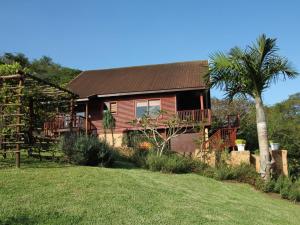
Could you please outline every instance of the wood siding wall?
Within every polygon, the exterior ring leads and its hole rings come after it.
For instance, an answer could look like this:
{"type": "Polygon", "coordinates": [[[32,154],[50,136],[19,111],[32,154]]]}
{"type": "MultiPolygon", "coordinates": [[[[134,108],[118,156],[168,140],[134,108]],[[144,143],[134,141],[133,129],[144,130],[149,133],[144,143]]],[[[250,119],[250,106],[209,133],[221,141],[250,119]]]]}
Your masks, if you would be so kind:
{"type": "Polygon", "coordinates": [[[104,105],[104,102],[117,101],[117,112],[114,116],[116,121],[116,129],[113,131],[116,133],[120,133],[133,128],[128,122],[135,119],[135,107],[136,101],[142,100],[159,99],[161,100],[161,109],[167,111],[171,113],[176,113],[176,94],[163,94],[158,95],[136,96],[112,98],[102,99],[101,100],[97,99],[93,100],[89,102],[89,113],[92,123],[96,126],[98,134],[103,134],[102,119],[102,113],[104,105]]]}

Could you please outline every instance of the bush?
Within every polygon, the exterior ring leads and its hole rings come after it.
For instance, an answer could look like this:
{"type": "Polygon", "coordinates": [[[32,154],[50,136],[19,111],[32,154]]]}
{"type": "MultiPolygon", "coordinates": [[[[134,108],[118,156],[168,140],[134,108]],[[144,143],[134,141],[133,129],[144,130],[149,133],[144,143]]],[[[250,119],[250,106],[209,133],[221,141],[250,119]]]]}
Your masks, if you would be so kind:
{"type": "Polygon", "coordinates": [[[71,162],[80,165],[85,165],[94,166],[98,165],[107,166],[111,164],[113,159],[112,155],[112,150],[110,146],[104,141],[100,141],[97,137],[91,136],[80,136],[72,134],[68,134],[61,138],[59,145],[63,152],[68,158],[69,162],[71,162]]]}
{"type": "Polygon", "coordinates": [[[75,151],[75,146],[74,148],[77,138],[79,136],[73,133],[66,133],[66,134],[60,137],[58,144],[58,149],[59,149],[63,152],[65,156],[67,161],[70,162],[71,162],[75,151]]]}
{"type": "Polygon", "coordinates": [[[246,164],[240,164],[239,166],[233,167],[233,175],[234,179],[239,180],[237,181],[242,182],[250,184],[256,186],[257,180],[260,176],[256,171],[254,167],[250,165],[246,164]]]}
{"type": "Polygon", "coordinates": [[[273,192],[278,193],[280,194],[282,198],[287,199],[294,201],[300,201],[300,180],[293,182],[291,178],[281,175],[276,181],[274,185],[273,192]]]}
{"type": "Polygon", "coordinates": [[[149,142],[152,140],[148,140],[141,132],[137,131],[132,131],[127,133],[123,136],[122,141],[122,145],[124,146],[133,147],[135,149],[139,149],[141,143],[145,142],[149,142]]]}
{"type": "Polygon", "coordinates": [[[234,177],[233,171],[232,167],[229,166],[225,164],[220,164],[219,166],[214,169],[214,172],[213,177],[217,180],[232,180],[234,177]]]}
{"type": "Polygon", "coordinates": [[[130,161],[134,163],[135,165],[139,167],[146,168],[146,159],[149,152],[149,151],[136,148],[134,148],[133,151],[133,153],[131,157],[130,156],[130,161]]]}
{"type": "Polygon", "coordinates": [[[272,179],[268,181],[263,185],[263,186],[262,190],[267,193],[274,192],[275,187],[276,183],[276,180],[272,179]]]}
{"type": "Polygon", "coordinates": [[[160,156],[155,153],[151,153],[147,155],[146,162],[146,166],[152,171],[158,171],[166,173],[185,173],[190,172],[194,169],[195,165],[191,159],[181,156],[174,154],[168,154],[162,155],[160,156]]]}
{"type": "Polygon", "coordinates": [[[192,171],[192,165],[191,160],[185,157],[176,155],[177,154],[172,154],[170,155],[165,155],[164,157],[166,158],[165,163],[162,168],[162,172],[171,173],[187,173],[192,171]]]}
{"type": "Polygon", "coordinates": [[[292,200],[293,201],[300,201],[300,180],[299,180],[295,182],[294,182],[290,188],[289,194],[288,195],[288,199],[292,200]]]}

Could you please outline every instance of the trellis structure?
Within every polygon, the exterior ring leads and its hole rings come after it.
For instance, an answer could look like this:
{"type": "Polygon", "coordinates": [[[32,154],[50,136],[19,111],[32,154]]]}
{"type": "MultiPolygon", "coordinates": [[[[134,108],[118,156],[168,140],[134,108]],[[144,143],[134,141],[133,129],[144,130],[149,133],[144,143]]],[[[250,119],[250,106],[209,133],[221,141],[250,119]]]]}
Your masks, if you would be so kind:
{"type": "Polygon", "coordinates": [[[41,79],[33,75],[25,73],[19,73],[17,74],[4,76],[0,76],[0,150],[5,158],[8,151],[9,152],[15,152],[16,166],[20,168],[20,150],[25,149],[30,150],[40,139],[47,139],[47,143],[55,140],[55,138],[48,137],[43,134],[43,130],[44,122],[49,120],[60,112],[69,113],[69,122],[71,132],[74,116],[74,103],[77,95],[65,89],[41,79]]]}

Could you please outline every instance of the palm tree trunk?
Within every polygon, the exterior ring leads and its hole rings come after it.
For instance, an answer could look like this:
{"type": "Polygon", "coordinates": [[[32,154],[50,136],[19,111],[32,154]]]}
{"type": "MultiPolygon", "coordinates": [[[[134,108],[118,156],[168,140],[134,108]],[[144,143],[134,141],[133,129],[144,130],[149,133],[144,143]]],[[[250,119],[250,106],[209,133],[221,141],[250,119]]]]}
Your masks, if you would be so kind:
{"type": "Polygon", "coordinates": [[[260,173],[262,177],[266,180],[270,179],[270,174],[271,168],[269,148],[268,137],[267,127],[266,122],[266,118],[263,103],[260,95],[255,97],[256,109],[256,116],[257,128],[258,138],[260,153],[260,173]]]}

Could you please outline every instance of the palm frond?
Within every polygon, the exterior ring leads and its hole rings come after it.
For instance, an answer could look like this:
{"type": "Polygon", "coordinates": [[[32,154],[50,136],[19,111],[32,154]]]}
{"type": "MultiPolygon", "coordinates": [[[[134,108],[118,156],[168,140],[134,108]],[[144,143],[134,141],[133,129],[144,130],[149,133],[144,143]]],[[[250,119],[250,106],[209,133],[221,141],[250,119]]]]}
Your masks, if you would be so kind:
{"type": "Polygon", "coordinates": [[[266,34],[262,34],[252,46],[248,46],[245,50],[235,47],[230,50],[228,54],[218,52],[210,56],[210,68],[207,77],[209,80],[210,86],[219,88],[225,91],[227,95],[227,98],[231,99],[237,95],[249,95],[253,97],[260,95],[272,82],[276,82],[282,75],[283,79],[290,78],[294,78],[299,74],[292,67],[286,58],[281,57],[277,54],[278,50],[276,43],[276,39],[272,38],[267,38],[266,34]]]}

